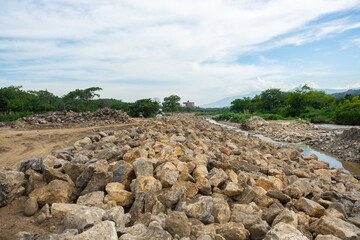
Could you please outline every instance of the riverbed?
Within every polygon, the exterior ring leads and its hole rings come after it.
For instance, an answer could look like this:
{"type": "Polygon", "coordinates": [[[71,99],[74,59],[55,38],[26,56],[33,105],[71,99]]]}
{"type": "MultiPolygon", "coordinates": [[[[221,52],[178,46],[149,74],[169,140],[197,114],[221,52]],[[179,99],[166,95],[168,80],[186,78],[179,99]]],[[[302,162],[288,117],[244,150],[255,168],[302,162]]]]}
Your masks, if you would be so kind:
{"type": "MultiPolygon", "coordinates": [[[[264,136],[260,134],[252,134],[251,132],[240,129],[236,127],[220,123],[212,119],[205,119],[211,123],[222,126],[230,130],[234,130],[235,131],[244,133],[245,136],[252,136],[257,137],[262,140],[270,142],[276,145],[284,147],[299,148],[303,150],[302,154],[304,157],[309,156],[313,154],[317,155],[319,160],[324,161],[329,163],[330,168],[336,167],[337,168],[343,168],[345,172],[348,172],[356,176],[360,176],[360,163],[344,161],[338,158],[334,155],[330,153],[322,151],[306,144],[301,142],[299,143],[291,143],[276,141],[268,137],[264,136]]],[[[331,124],[327,124],[327,126],[321,124],[317,126],[333,130],[342,129],[346,129],[354,126],[342,126],[331,124]]]]}

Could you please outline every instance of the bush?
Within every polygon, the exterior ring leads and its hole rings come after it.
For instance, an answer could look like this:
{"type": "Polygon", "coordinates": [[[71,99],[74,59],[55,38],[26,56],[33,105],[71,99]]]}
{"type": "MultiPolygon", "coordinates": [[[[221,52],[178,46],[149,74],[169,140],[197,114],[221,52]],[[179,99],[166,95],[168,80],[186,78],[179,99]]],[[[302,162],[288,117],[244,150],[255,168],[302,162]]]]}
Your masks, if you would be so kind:
{"type": "Polygon", "coordinates": [[[25,111],[23,112],[19,112],[7,115],[0,115],[0,122],[3,122],[14,121],[20,118],[25,117],[29,115],[31,115],[35,113],[33,112],[25,111]]]}

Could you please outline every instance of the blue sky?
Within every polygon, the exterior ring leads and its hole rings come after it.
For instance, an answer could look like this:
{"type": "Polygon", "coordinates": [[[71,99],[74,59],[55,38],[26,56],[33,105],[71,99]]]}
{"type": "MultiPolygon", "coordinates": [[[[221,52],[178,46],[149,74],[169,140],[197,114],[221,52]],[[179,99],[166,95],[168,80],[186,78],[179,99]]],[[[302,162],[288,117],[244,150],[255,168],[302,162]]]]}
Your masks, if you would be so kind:
{"type": "Polygon", "coordinates": [[[0,88],[12,85],[22,85],[24,89],[46,89],[60,96],[76,88],[86,88],[92,86],[102,87],[101,96],[131,101],[143,98],[162,98],[177,93],[184,101],[189,99],[199,105],[215,101],[225,97],[273,88],[288,90],[305,83],[316,88],[360,88],[360,0],[319,0],[291,1],[285,0],[265,1],[225,0],[189,1],[156,0],[152,1],[138,0],[125,1],[115,0],[54,0],[50,1],[32,0],[0,0],[0,88]]]}

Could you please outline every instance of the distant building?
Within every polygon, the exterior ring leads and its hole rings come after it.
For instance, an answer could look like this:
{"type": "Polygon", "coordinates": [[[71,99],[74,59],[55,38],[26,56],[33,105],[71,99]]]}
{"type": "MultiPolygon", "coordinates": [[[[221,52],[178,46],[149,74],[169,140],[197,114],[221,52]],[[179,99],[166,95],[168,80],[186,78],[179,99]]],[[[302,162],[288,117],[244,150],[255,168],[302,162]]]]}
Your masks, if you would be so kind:
{"type": "Polygon", "coordinates": [[[195,103],[194,102],[190,102],[189,99],[187,102],[183,102],[185,108],[186,107],[194,107],[195,105],[195,103]]]}

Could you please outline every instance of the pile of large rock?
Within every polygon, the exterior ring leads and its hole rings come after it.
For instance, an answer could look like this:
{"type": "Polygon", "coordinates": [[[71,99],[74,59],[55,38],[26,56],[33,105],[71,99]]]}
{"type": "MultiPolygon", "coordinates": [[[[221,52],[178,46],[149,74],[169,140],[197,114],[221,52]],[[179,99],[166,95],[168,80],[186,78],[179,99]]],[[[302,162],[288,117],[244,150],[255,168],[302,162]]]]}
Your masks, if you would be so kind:
{"type": "Polygon", "coordinates": [[[356,162],[360,162],[360,129],[356,128],[352,128],[348,129],[345,129],[342,133],[338,133],[335,131],[330,132],[329,134],[325,135],[318,139],[311,140],[307,143],[311,145],[321,149],[321,150],[329,152],[337,155],[338,157],[347,161],[356,162]]]}
{"type": "Polygon", "coordinates": [[[244,129],[252,131],[254,133],[263,135],[277,141],[292,143],[296,143],[301,142],[312,140],[319,139],[324,135],[322,134],[329,131],[319,127],[313,124],[308,122],[294,121],[266,121],[260,117],[255,116],[248,119],[247,123],[242,125],[244,129]]]}
{"type": "Polygon", "coordinates": [[[52,217],[63,217],[63,223],[56,232],[36,239],[138,239],[142,240],[161,239],[203,240],[262,239],[356,239],[360,237],[360,185],[355,178],[339,169],[329,169],[328,163],[319,161],[316,156],[302,157],[299,152],[250,137],[246,137],[207,122],[198,117],[180,116],[142,121],[127,130],[101,132],[78,141],[71,147],[42,159],[30,159],[21,164],[20,171],[0,170],[0,203],[3,207],[22,193],[29,197],[24,206],[24,213],[39,223],[47,221],[52,217]]]}
{"type": "Polygon", "coordinates": [[[106,108],[98,109],[95,113],[85,112],[78,113],[71,111],[50,112],[45,114],[36,114],[27,116],[20,119],[12,123],[13,127],[38,126],[50,126],[54,127],[63,126],[73,126],[74,124],[79,125],[88,126],[109,125],[107,124],[124,123],[129,122],[129,116],[125,113],[119,110],[106,108]]]}

